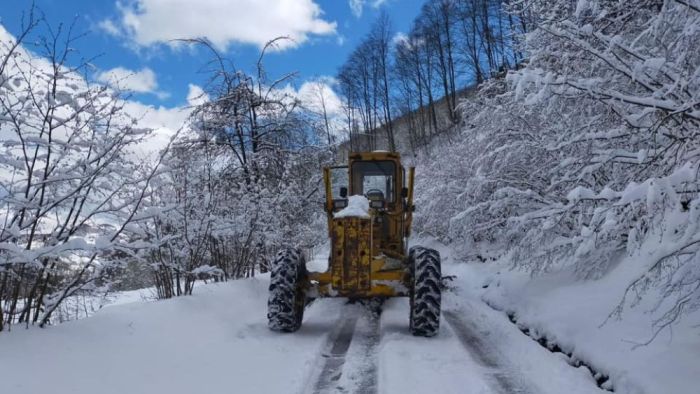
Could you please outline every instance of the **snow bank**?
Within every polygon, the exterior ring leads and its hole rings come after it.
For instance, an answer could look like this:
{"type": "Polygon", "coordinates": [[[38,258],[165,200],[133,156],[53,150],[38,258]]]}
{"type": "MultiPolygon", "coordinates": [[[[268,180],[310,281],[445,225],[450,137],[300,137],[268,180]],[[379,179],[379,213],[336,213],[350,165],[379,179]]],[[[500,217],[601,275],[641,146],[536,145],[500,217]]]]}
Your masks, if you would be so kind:
{"type": "Polygon", "coordinates": [[[356,217],[363,218],[369,218],[369,201],[366,197],[359,195],[354,195],[349,197],[348,202],[348,206],[340,211],[334,214],[334,218],[356,217]]]}
{"type": "Polygon", "coordinates": [[[515,314],[518,323],[528,328],[534,337],[545,337],[587,364],[610,376],[615,392],[623,394],[653,394],[658,393],[697,394],[697,378],[700,374],[700,349],[697,338],[700,313],[695,312],[686,316],[669,330],[664,330],[652,343],[640,346],[652,337],[653,297],[643,300],[633,308],[625,310],[620,318],[608,318],[621,299],[626,286],[639,271],[640,255],[618,258],[615,268],[598,280],[579,281],[572,271],[564,271],[533,277],[523,272],[508,271],[512,263],[505,258],[493,263],[469,263],[457,268],[458,281],[472,293],[479,294],[484,301],[497,308],[515,314]]]}

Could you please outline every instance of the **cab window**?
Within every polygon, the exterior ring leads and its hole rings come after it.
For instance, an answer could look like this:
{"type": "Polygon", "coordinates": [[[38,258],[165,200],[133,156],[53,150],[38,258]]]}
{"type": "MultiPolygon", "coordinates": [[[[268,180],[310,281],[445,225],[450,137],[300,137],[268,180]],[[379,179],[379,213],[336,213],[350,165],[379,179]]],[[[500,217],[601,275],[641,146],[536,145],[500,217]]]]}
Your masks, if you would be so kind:
{"type": "Polygon", "coordinates": [[[331,194],[331,199],[338,199],[342,198],[340,191],[342,187],[349,188],[348,173],[348,166],[338,166],[336,167],[331,167],[330,172],[331,194]]]}
{"type": "Polygon", "coordinates": [[[393,202],[395,199],[395,163],[391,161],[359,161],[352,164],[352,193],[358,195],[364,195],[371,199],[381,199],[388,202],[393,202]]]}

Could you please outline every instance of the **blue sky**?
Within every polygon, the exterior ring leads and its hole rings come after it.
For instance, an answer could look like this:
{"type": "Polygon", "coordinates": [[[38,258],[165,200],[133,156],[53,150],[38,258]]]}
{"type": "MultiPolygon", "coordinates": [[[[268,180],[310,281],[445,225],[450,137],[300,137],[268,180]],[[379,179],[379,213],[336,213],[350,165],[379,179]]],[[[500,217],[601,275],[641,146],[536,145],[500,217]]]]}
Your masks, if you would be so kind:
{"type": "MultiPolygon", "coordinates": [[[[294,71],[300,75],[294,82],[297,88],[313,77],[332,76],[363,37],[382,8],[387,10],[396,33],[407,31],[425,0],[35,0],[36,6],[42,10],[53,27],[62,22],[69,23],[76,17],[79,30],[90,33],[75,44],[84,57],[100,55],[93,63],[99,69],[93,77],[105,80],[127,73],[129,77],[120,80],[134,89],[133,99],[152,106],[174,107],[184,105],[191,85],[204,85],[207,76],[200,72],[209,58],[205,51],[183,47],[171,47],[170,39],[205,35],[241,69],[252,71],[263,42],[283,33],[295,37],[295,45],[267,55],[266,68],[271,77],[294,71]]],[[[5,0],[0,12],[0,22],[12,35],[19,32],[21,15],[32,2],[28,0],[5,0]]]]}

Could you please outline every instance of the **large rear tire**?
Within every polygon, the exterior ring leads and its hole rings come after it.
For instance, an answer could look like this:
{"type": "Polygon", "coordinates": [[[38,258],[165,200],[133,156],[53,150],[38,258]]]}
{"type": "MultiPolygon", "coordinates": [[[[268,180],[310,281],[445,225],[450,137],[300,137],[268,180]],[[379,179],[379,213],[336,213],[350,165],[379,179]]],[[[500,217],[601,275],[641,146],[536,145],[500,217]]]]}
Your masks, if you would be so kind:
{"type": "Polygon", "coordinates": [[[413,335],[417,336],[432,337],[439,333],[441,301],[441,274],[440,255],[436,250],[420,247],[412,247],[409,253],[409,266],[411,271],[412,285],[410,292],[410,330],[413,335]]]}
{"type": "Polygon", "coordinates": [[[285,249],[278,253],[271,267],[271,271],[268,304],[268,326],[271,330],[283,332],[293,332],[299,329],[302,323],[306,298],[305,293],[307,275],[304,257],[298,249],[285,249]]]}

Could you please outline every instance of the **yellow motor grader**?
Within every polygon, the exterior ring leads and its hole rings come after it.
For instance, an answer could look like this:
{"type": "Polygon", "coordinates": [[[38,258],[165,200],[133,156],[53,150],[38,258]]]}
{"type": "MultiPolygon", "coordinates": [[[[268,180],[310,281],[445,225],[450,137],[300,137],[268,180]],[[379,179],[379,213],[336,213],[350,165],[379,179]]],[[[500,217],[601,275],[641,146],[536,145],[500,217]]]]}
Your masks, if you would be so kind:
{"type": "Polygon", "coordinates": [[[398,297],[410,297],[409,331],[418,336],[434,336],[439,331],[441,292],[440,288],[441,274],[439,253],[435,250],[416,246],[406,252],[414,208],[413,202],[414,168],[404,169],[398,153],[376,151],[349,154],[348,166],[324,167],[325,192],[326,196],[325,209],[328,220],[328,234],[331,240],[328,270],[324,272],[307,272],[303,254],[297,249],[291,248],[280,251],[272,265],[268,304],[268,327],[274,331],[293,332],[300,328],[307,298],[324,297],[346,297],[352,299],[398,297]]]}

